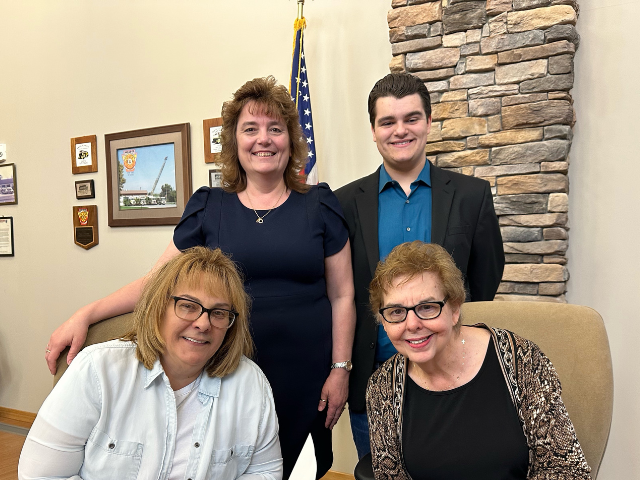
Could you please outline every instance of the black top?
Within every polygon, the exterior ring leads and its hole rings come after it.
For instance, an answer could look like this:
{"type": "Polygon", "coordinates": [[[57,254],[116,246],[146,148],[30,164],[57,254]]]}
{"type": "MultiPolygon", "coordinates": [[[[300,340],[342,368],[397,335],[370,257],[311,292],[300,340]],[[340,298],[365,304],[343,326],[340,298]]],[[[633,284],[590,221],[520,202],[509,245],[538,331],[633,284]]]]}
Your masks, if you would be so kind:
{"type": "Polygon", "coordinates": [[[469,383],[448,391],[436,392],[423,389],[407,376],[402,438],[403,455],[406,469],[413,479],[498,480],[526,479],[529,460],[529,452],[524,433],[504,379],[493,343],[491,339],[480,371],[469,383]]]}

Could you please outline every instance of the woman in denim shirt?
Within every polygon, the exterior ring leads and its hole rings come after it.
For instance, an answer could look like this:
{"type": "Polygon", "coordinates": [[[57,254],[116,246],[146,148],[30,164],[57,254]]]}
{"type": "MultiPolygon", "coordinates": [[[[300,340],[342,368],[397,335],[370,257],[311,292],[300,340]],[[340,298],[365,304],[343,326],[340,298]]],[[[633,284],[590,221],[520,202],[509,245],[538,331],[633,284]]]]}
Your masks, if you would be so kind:
{"type": "Polygon", "coordinates": [[[133,331],[121,339],[91,346],[82,351],[43,404],[24,445],[19,464],[19,478],[118,479],[152,478],[165,479],[282,479],[282,465],[277,422],[271,389],[261,370],[247,358],[253,348],[248,326],[249,300],[235,266],[221,251],[195,247],[178,255],[152,274],[135,309],[133,331]]]}

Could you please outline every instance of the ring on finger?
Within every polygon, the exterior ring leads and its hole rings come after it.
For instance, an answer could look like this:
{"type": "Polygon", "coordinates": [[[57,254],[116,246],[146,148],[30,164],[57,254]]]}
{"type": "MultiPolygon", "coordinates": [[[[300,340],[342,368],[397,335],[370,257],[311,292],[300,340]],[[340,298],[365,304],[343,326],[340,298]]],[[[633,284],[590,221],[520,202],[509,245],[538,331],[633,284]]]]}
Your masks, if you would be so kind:
{"type": "Polygon", "coordinates": [[[47,354],[52,352],[51,351],[51,350],[47,348],[45,351],[47,354]]]}
{"type": "Polygon", "coordinates": [[[326,399],[322,399],[321,397],[320,401],[325,403],[328,401],[326,399]]]}

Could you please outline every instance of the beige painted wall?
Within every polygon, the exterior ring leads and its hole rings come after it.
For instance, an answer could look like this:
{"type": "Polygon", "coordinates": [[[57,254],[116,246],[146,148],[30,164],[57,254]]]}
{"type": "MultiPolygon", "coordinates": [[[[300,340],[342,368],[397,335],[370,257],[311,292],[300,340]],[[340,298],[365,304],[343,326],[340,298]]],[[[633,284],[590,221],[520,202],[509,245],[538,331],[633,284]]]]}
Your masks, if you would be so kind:
{"type": "Polygon", "coordinates": [[[638,373],[638,340],[640,336],[640,317],[636,303],[640,292],[640,250],[637,245],[640,234],[640,191],[638,184],[640,169],[637,141],[640,130],[638,80],[640,76],[637,47],[637,32],[640,19],[640,1],[580,0],[580,16],[577,27],[582,39],[576,57],[576,80],[573,95],[577,117],[570,169],[570,245],[568,253],[571,277],[568,287],[568,302],[591,306],[600,312],[605,320],[612,352],[614,371],[614,415],[612,428],[599,479],[610,480],[640,478],[640,406],[640,383],[638,373]]]}
{"type": "MultiPolygon", "coordinates": [[[[18,206],[0,206],[0,215],[14,216],[16,257],[0,259],[0,406],[36,412],[51,388],[51,379],[42,357],[50,333],[83,304],[104,295],[145,273],[165,248],[172,235],[172,227],[109,228],[107,224],[104,135],[108,133],[185,122],[191,123],[193,188],[208,184],[208,166],[203,161],[202,119],[219,116],[221,104],[247,79],[271,74],[288,86],[296,2],[292,0],[188,0],[165,0],[90,2],[83,0],[28,0],[17,2],[0,0],[0,143],[7,143],[9,161],[17,163],[18,206]],[[96,198],[99,214],[100,244],[87,252],[73,244],[72,205],[83,204],[74,197],[74,180],[95,178],[96,198]],[[92,134],[98,135],[99,173],[75,176],[70,172],[69,138],[92,134]]],[[[306,2],[305,11],[308,22],[306,49],[314,113],[320,179],[336,187],[375,169],[379,158],[370,136],[365,100],[374,81],[387,73],[390,56],[386,20],[389,0],[321,0],[306,2]]],[[[355,451],[349,438],[348,424],[339,427],[346,435],[337,435],[336,468],[353,469],[355,451]]]]}
{"type": "MultiPolygon", "coordinates": [[[[218,116],[221,103],[247,79],[270,74],[287,84],[296,4],[293,0],[192,0],[185,2],[176,0],[88,2],[84,0],[0,0],[0,143],[7,143],[10,162],[16,162],[20,204],[0,207],[0,215],[13,215],[15,224],[16,257],[0,259],[0,406],[36,412],[51,388],[51,380],[42,358],[49,334],[80,305],[104,295],[146,272],[171,238],[171,227],[108,228],[107,223],[103,134],[182,122],[192,123],[193,189],[208,182],[202,149],[202,119],[218,116]],[[100,245],[86,252],[73,244],[71,206],[80,204],[72,193],[74,180],[95,178],[100,219],[100,245]],[[70,172],[69,137],[97,134],[101,170],[96,174],[73,176],[70,172]]],[[[637,117],[640,99],[634,87],[640,74],[633,35],[640,12],[639,1],[582,0],[578,28],[583,39],[576,58],[576,86],[573,92],[578,119],[572,155],[570,209],[571,226],[569,302],[593,306],[603,314],[609,332],[614,362],[616,387],[613,428],[600,479],[640,478],[640,451],[636,339],[640,337],[637,311],[630,305],[640,289],[640,253],[633,247],[640,232],[639,195],[636,183],[640,169],[633,146],[640,127],[637,117]]],[[[321,179],[335,188],[372,171],[380,161],[368,129],[366,97],[375,80],[387,73],[390,56],[386,20],[389,0],[309,0],[304,10],[308,21],[306,47],[313,102],[321,179]]],[[[343,417],[335,432],[336,469],[349,472],[355,459],[347,421],[343,417]]]]}

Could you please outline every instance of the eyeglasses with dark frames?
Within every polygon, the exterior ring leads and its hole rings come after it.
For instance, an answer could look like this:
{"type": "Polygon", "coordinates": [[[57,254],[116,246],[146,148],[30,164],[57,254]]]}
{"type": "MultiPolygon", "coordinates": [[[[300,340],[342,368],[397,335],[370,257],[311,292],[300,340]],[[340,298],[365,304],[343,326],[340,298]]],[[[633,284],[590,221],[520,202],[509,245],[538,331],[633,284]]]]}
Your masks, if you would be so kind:
{"type": "Polygon", "coordinates": [[[443,301],[425,302],[420,303],[412,307],[396,306],[385,307],[379,310],[379,312],[383,319],[389,323],[400,323],[406,320],[409,311],[413,311],[418,318],[424,320],[436,319],[441,313],[443,308],[449,297],[445,297],[443,301]]]}
{"type": "Polygon", "coordinates": [[[236,318],[237,313],[231,310],[216,307],[208,309],[203,306],[197,301],[187,298],[175,296],[169,297],[174,300],[174,313],[180,318],[187,321],[195,321],[202,316],[203,313],[207,313],[210,324],[214,327],[222,329],[227,329],[231,327],[236,318]]]}

